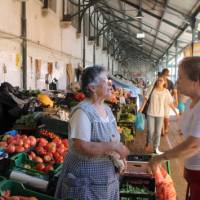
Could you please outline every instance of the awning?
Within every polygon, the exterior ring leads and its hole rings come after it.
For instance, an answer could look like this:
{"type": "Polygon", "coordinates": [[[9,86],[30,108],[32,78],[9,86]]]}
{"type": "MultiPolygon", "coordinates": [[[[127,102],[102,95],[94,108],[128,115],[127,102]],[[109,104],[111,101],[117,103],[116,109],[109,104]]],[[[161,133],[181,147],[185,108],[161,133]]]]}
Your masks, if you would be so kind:
{"type": "Polygon", "coordinates": [[[108,77],[112,80],[113,85],[117,86],[115,87],[120,87],[125,89],[131,92],[132,96],[135,97],[139,97],[137,96],[141,93],[141,89],[134,85],[132,82],[118,79],[118,78],[111,76],[108,77]]]}

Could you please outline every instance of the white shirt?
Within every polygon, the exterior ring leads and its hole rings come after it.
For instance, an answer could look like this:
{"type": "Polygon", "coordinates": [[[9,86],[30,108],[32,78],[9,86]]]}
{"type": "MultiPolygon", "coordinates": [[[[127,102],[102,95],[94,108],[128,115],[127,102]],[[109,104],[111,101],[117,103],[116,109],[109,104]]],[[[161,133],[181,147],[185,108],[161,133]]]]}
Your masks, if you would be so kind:
{"type": "Polygon", "coordinates": [[[164,117],[165,115],[165,106],[168,105],[173,102],[173,99],[168,89],[164,89],[161,91],[157,91],[159,90],[154,89],[150,97],[150,101],[147,113],[148,115],[156,117],[164,117]]]}
{"type": "MultiPolygon", "coordinates": [[[[77,110],[76,110],[72,116],[69,121],[71,130],[71,133],[70,138],[74,138],[86,141],[88,142],[91,141],[91,123],[87,115],[83,110],[79,109],[77,110]]],[[[107,123],[109,122],[109,120],[108,116],[105,118],[100,117],[102,121],[102,122],[107,123]]]]}
{"type": "Polygon", "coordinates": [[[120,104],[126,104],[126,101],[124,96],[120,96],[119,99],[120,104]]]}
{"type": "MultiPolygon", "coordinates": [[[[188,136],[193,136],[197,138],[200,138],[200,99],[199,101],[191,110],[187,102],[186,107],[186,109],[182,116],[181,117],[179,124],[181,130],[186,138],[190,137],[188,136]]],[[[187,169],[194,170],[200,170],[200,152],[195,155],[189,158],[185,161],[185,166],[187,169]]]]}

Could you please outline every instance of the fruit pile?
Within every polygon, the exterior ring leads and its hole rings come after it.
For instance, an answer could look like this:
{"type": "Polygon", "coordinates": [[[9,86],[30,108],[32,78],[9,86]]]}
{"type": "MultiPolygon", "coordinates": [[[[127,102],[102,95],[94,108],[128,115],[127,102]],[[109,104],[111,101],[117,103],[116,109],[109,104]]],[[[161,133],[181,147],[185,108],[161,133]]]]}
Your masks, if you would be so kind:
{"type": "Polygon", "coordinates": [[[134,122],[136,118],[135,115],[134,115],[130,113],[122,113],[120,116],[120,122],[134,122]]]}
{"type": "Polygon", "coordinates": [[[121,136],[122,136],[122,140],[125,144],[129,142],[132,142],[134,139],[133,135],[131,133],[131,129],[126,127],[121,127],[122,131],[121,136]]]}
{"type": "Polygon", "coordinates": [[[39,133],[40,135],[50,139],[55,139],[60,137],[54,133],[44,129],[40,129],[42,130],[39,130],[39,133]]]}
{"type": "Polygon", "coordinates": [[[68,143],[67,139],[63,139],[57,138],[53,139],[50,143],[47,139],[43,138],[37,138],[37,143],[35,149],[28,154],[29,159],[37,162],[39,164],[36,164],[34,168],[39,171],[41,172],[45,172],[46,173],[51,170],[54,170],[54,164],[63,163],[64,161],[64,157],[66,154],[68,150],[68,143]]]}
{"type": "Polygon", "coordinates": [[[34,136],[30,136],[22,135],[17,134],[16,136],[6,135],[4,135],[1,142],[0,143],[0,148],[6,149],[5,150],[8,154],[17,153],[23,152],[28,150],[36,145],[36,138],[34,136]]]}
{"type": "Polygon", "coordinates": [[[81,100],[82,102],[85,98],[85,97],[84,93],[80,92],[78,92],[74,94],[74,99],[80,102],[81,100]]]}
{"type": "Polygon", "coordinates": [[[4,191],[3,191],[0,197],[0,200],[37,200],[37,198],[35,197],[19,196],[11,196],[11,191],[10,190],[6,190],[4,191]]]}
{"type": "Polygon", "coordinates": [[[64,157],[68,151],[68,140],[66,139],[62,139],[58,136],[52,132],[49,132],[45,130],[42,130],[38,133],[42,136],[41,137],[37,138],[33,136],[21,135],[17,134],[16,136],[7,135],[7,134],[3,136],[0,142],[0,148],[5,150],[6,153],[11,154],[16,153],[27,152],[28,157],[27,159],[34,161],[34,165],[28,163],[25,163],[23,167],[27,169],[34,169],[38,171],[46,173],[54,169],[56,165],[54,164],[60,164],[64,162],[64,157]]]}

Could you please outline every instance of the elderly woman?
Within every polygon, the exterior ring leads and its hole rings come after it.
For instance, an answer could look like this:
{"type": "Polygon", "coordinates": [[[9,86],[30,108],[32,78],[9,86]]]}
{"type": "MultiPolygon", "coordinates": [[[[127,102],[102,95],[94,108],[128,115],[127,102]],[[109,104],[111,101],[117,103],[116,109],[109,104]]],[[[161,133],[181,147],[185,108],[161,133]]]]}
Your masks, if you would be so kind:
{"type": "Polygon", "coordinates": [[[153,157],[149,165],[154,169],[164,160],[179,159],[185,159],[185,169],[184,176],[189,184],[190,190],[190,200],[199,200],[200,182],[200,57],[186,57],[180,62],[179,67],[179,75],[177,83],[178,85],[178,90],[183,94],[191,98],[191,102],[189,106],[181,116],[180,123],[180,128],[183,133],[185,137],[185,141],[184,141],[177,146],[161,155],[153,157]]]}
{"type": "Polygon", "coordinates": [[[104,104],[104,100],[110,97],[111,93],[111,82],[108,81],[107,74],[104,68],[100,66],[87,67],[83,72],[81,82],[82,90],[87,98],[72,110],[69,131],[69,137],[70,147],[69,152],[66,156],[63,167],[58,183],[55,196],[62,199],[70,198],[78,200],[115,200],[119,199],[119,189],[118,174],[114,165],[115,163],[112,157],[113,153],[117,153],[121,159],[125,158],[128,154],[128,150],[120,141],[120,136],[117,130],[116,122],[110,108],[104,104]]]}

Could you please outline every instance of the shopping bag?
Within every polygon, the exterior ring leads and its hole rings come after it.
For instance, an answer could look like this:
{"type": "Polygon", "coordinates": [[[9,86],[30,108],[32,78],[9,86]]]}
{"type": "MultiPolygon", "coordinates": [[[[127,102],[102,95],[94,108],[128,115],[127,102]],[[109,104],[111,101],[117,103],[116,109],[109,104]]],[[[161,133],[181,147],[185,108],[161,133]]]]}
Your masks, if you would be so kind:
{"type": "Polygon", "coordinates": [[[156,185],[156,195],[158,200],[176,200],[176,193],[172,178],[171,178],[169,174],[168,174],[163,166],[159,166],[154,170],[154,174],[156,185]]]}
{"type": "Polygon", "coordinates": [[[138,112],[136,116],[136,119],[135,124],[136,130],[143,131],[144,131],[145,127],[145,119],[144,114],[143,114],[139,112],[138,112]]]}
{"type": "Polygon", "coordinates": [[[178,107],[179,112],[183,112],[185,109],[185,104],[183,102],[179,102],[178,107]]]}

